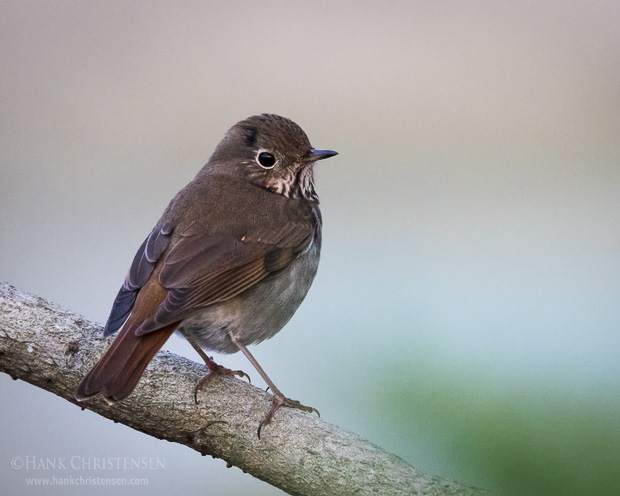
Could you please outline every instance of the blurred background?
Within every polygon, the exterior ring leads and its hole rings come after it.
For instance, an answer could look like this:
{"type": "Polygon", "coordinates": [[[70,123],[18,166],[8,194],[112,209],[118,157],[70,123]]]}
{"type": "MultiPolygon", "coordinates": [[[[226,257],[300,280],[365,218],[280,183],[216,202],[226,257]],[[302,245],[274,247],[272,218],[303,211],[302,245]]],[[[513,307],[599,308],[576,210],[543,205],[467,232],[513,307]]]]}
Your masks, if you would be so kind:
{"type": "MultiPolygon", "coordinates": [[[[252,350],[282,391],[320,410],[323,419],[357,433],[408,461],[418,469],[511,495],[617,495],[620,474],[620,3],[609,1],[346,2],[42,1],[3,0],[0,4],[0,279],[103,323],[134,254],[174,194],[193,178],[230,126],[248,116],[269,111],[290,117],[305,129],[315,147],[336,149],[341,155],[318,165],[317,185],[324,217],[324,246],[319,274],[306,300],[288,326],[273,339],[252,350]]],[[[109,494],[107,487],[26,487],[26,476],[149,477],[149,487],[116,487],[117,494],[282,494],[279,490],[186,447],[159,441],[78,408],[57,397],[3,374],[0,378],[1,412],[0,472],[4,494],[109,494]],[[155,457],[166,460],[164,470],[16,470],[10,460],[23,457],[155,457]]],[[[191,347],[175,335],[165,347],[199,361],[191,347]]],[[[222,365],[254,372],[242,356],[215,356],[222,365]]]]}

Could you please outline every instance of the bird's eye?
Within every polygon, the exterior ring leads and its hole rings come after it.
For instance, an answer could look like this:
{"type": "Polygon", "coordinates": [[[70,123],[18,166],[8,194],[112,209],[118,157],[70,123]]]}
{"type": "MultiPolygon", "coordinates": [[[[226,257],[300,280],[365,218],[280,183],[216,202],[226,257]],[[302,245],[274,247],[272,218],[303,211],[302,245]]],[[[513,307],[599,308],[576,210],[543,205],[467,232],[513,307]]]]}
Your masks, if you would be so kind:
{"type": "Polygon", "coordinates": [[[259,165],[264,168],[269,169],[273,168],[276,162],[274,155],[266,151],[260,151],[257,155],[256,160],[259,165]]]}

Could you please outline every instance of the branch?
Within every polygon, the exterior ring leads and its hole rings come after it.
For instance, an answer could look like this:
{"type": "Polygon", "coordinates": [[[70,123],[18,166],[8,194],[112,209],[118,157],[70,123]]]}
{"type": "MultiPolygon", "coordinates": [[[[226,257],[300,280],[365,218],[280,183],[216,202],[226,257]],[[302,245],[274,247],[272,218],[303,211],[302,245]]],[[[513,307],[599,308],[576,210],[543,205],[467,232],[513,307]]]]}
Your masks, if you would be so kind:
{"type": "MultiPolygon", "coordinates": [[[[270,394],[233,377],[221,377],[208,383],[199,396],[199,405],[194,404],[193,388],[205,371],[204,366],[166,351],[157,354],[133,394],[127,399],[113,406],[98,398],[79,405],[103,416],[160,439],[183,444],[203,454],[219,458],[293,495],[364,495],[368,494],[395,495],[476,495],[484,492],[421,473],[402,460],[357,436],[319,419],[314,415],[283,408],[258,440],[256,433],[257,426],[270,405],[270,394]]],[[[113,338],[104,339],[101,326],[43,299],[23,292],[5,283],[0,283],[0,371],[54,393],[75,404],[74,391],[78,383],[107,347],[113,338]]]]}

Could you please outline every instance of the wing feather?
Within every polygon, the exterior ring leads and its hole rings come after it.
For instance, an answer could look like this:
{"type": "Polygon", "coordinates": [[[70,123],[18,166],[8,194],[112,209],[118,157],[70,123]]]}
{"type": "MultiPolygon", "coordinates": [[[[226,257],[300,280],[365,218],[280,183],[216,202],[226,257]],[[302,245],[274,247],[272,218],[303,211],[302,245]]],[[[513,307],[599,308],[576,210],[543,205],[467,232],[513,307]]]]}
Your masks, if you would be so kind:
{"type": "Polygon", "coordinates": [[[170,222],[165,222],[156,226],[138,249],[123,285],[119,291],[111,309],[110,315],[105,325],[104,336],[108,336],[117,332],[129,316],[133,308],[139,291],[148,281],[152,274],[157,262],[168,246],[170,241],[170,235],[174,227],[170,222]]]}
{"type": "Polygon", "coordinates": [[[153,316],[145,321],[136,332],[137,335],[146,334],[181,320],[199,310],[234,297],[247,290],[265,278],[287,268],[299,254],[308,248],[314,237],[318,225],[313,222],[295,223],[286,224],[278,233],[266,235],[259,232],[253,232],[240,236],[228,236],[220,234],[211,234],[206,231],[198,229],[195,223],[179,235],[179,240],[170,247],[163,260],[163,265],[159,278],[160,284],[169,290],[168,294],[153,316]]]}

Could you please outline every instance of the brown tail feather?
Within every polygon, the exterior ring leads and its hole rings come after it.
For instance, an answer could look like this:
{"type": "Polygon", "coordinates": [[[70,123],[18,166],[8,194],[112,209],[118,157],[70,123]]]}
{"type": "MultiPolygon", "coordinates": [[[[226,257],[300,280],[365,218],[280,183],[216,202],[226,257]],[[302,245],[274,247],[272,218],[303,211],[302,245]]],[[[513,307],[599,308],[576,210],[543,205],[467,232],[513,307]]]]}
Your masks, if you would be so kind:
{"type": "Polygon", "coordinates": [[[156,331],[140,336],[135,335],[136,329],[154,313],[167,294],[167,290],[159,284],[156,271],[153,276],[139,292],[135,305],[131,314],[117,337],[110,347],[79,385],[76,391],[75,396],[78,401],[82,401],[101,393],[110,404],[122,400],[131,394],[149,363],[177,327],[178,323],[173,324],[156,331]]]}
{"type": "Polygon", "coordinates": [[[155,355],[174,331],[178,324],[174,324],[160,330],[141,336],[136,336],[134,327],[126,325],[121,331],[111,346],[89,373],[85,377],[76,390],[75,396],[78,401],[82,401],[101,393],[110,404],[123,399],[131,394],[149,363],[155,355]]]}

